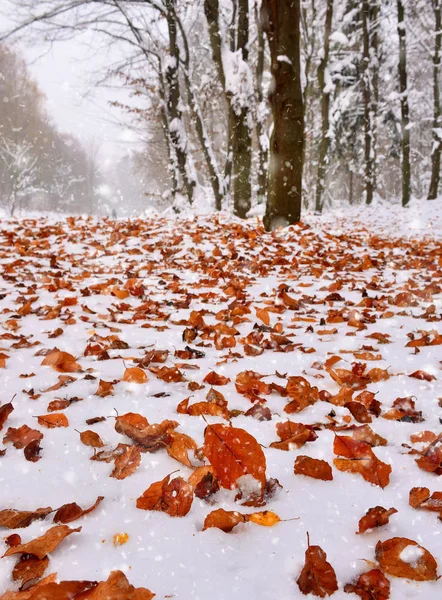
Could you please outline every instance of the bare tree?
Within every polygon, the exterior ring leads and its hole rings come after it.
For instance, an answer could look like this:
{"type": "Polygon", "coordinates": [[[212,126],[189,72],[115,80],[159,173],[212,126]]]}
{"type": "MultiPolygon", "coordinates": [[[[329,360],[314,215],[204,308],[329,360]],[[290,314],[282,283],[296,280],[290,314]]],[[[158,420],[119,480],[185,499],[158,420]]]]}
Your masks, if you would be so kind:
{"type": "Polygon", "coordinates": [[[437,198],[440,179],[441,156],[442,148],[442,116],[440,94],[440,78],[442,46],[442,5],[441,0],[431,0],[434,14],[434,22],[435,26],[434,35],[435,41],[434,45],[433,64],[433,138],[432,159],[431,178],[428,196],[429,200],[437,198]]]}
{"type": "Polygon", "coordinates": [[[411,175],[410,158],[410,126],[409,109],[407,75],[406,35],[405,13],[403,1],[397,0],[397,11],[398,17],[397,28],[399,40],[399,61],[398,66],[401,110],[401,135],[402,157],[402,205],[405,206],[409,203],[411,191],[410,184],[411,175]]]}
{"type": "Polygon", "coordinates": [[[281,225],[288,225],[299,221],[301,212],[302,192],[304,125],[303,93],[301,79],[300,44],[300,25],[301,11],[300,0],[264,0],[263,5],[264,26],[268,36],[271,58],[271,70],[274,80],[274,85],[270,98],[273,116],[273,130],[271,138],[268,195],[264,224],[267,230],[271,230],[281,225]]]}
{"type": "Polygon", "coordinates": [[[231,170],[232,179],[234,210],[235,215],[244,218],[250,209],[252,192],[251,181],[252,153],[252,139],[249,120],[251,113],[250,70],[248,62],[249,52],[249,11],[248,0],[233,0],[234,14],[232,34],[231,50],[228,54],[220,27],[219,17],[220,11],[219,0],[204,0],[204,10],[208,25],[212,57],[225,95],[228,108],[228,147],[225,173],[228,179],[231,170]],[[230,64],[225,64],[226,58],[230,64]]]}
{"type": "Polygon", "coordinates": [[[315,208],[317,212],[322,212],[322,197],[324,189],[324,182],[326,174],[326,168],[327,156],[329,145],[330,111],[330,97],[332,90],[331,80],[330,75],[326,81],[326,78],[329,59],[330,45],[330,38],[332,26],[333,14],[333,0],[327,0],[327,4],[324,35],[324,43],[322,57],[318,69],[318,82],[321,95],[321,106],[322,126],[321,139],[319,147],[318,165],[315,208]]]}
{"type": "Polygon", "coordinates": [[[17,141],[9,140],[5,137],[0,137],[0,157],[6,166],[6,181],[7,189],[9,189],[7,201],[11,217],[14,215],[20,201],[25,198],[40,190],[38,183],[38,158],[35,154],[31,143],[21,140],[17,141]]]}

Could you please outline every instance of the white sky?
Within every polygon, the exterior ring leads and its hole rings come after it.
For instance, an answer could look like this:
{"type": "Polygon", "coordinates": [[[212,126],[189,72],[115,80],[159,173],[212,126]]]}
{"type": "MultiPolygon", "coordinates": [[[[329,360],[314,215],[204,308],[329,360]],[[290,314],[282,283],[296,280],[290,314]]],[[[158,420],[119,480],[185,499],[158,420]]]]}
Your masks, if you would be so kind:
{"type": "MultiPolygon", "coordinates": [[[[22,56],[28,63],[30,72],[45,95],[47,111],[60,131],[71,133],[78,137],[85,147],[93,147],[98,149],[103,166],[108,166],[135,146],[136,138],[133,132],[123,125],[128,119],[120,109],[110,106],[109,101],[116,100],[123,102],[129,101],[129,93],[123,89],[107,89],[96,85],[99,72],[116,57],[109,54],[103,39],[96,36],[84,34],[78,39],[39,46],[26,44],[26,32],[16,46],[22,56]]],[[[0,8],[4,9],[7,4],[0,0],[0,8]]],[[[5,29],[5,20],[2,18],[1,29],[5,29]]]]}

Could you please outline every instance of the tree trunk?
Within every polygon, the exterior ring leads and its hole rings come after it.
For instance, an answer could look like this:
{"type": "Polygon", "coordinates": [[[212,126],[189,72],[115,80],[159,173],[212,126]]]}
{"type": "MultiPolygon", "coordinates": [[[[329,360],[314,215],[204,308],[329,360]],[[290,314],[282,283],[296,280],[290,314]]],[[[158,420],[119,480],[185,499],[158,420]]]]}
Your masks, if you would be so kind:
{"type": "Polygon", "coordinates": [[[374,183],[374,168],[372,102],[372,96],[370,70],[371,63],[370,58],[370,4],[369,0],[363,0],[362,11],[363,47],[363,75],[362,79],[363,89],[364,115],[364,137],[365,145],[364,149],[365,179],[366,204],[370,205],[373,199],[374,183]]]}
{"type": "MultiPolygon", "coordinates": [[[[218,20],[219,12],[219,0],[204,0],[204,9],[209,29],[209,36],[213,59],[225,94],[228,107],[228,129],[227,152],[225,172],[227,186],[232,172],[232,179],[234,210],[234,215],[244,218],[251,206],[251,192],[252,139],[249,124],[250,108],[248,102],[244,102],[235,91],[229,89],[222,56],[222,43],[218,20]]],[[[249,26],[249,11],[248,0],[234,0],[238,12],[236,33],[236,51],[241,53],[242,60],[247,64],[248,60],[249,26]]]]}
{"type": "Polygon", "coordinates": [[[370,49],[371,59],[370,63],[372,83],[372,99],[371,116],[372,138],[373,172],[372,171],[373,191],[374,193],[377,187],[378,153],[378,118],[379,96],[379,15],[380,9],[379,0],[372,0],[370,16],[371,21],[370,34],[371,47],[370,49]]]}
{"type": "Polygon", "coordinates": [[[432,0],[435,22],[435,45],[433,59],[433,88],[434,102],[433,125],[433,140],[431,180],[428,195],[428,200],[436,199],[438,195],[438,191],[440,180],[441,152],[442,148],[442,121],[439,78],[440,78],[440,69],[442,46],[442,9],[441,0],[432,0]]]}
{"type": "Polygon", "coordinates": [[[398,67],[400,91],[401,113],[401,129],[402,161],[402,205],[406,207],[410,200],[410,180],[411,176],[410,161],[410,141],[409,118],[409,110],[407,80],[406,43],[405,14],[404,7],[402,0],[397,0],[398,18],[399,54],[399,62],[398,67]]]}
{"type": "Polygon", "coordinates": [[[216,210],[221,210],[224,196],[224,183],[220,175],[217,162],[213,150],[204,122],[198,102],[195,96],[190,74],[190,51],[187,36],[181,20],[175,12],[175,17],[177,21],[181,34],[184,49],[183,70],[188,104],[191,109],[197,135],[204,156],[215,201],[215,206],[216,210]]]}
{"type": "Polygon", "coordinates": [[[327,5],[325,25],[323,56],[318,68],[318,82],[321,95],[322,133],[319,150],[315,208],[318,213],[322,212],[322,200],[326,171],[326,164],[329,145],[330,109],[330,98],[331,90],[325,76],[328,65],[330,45],[330,39],[333,16],[333,0],[327,0],[327,5]]]}
{"type": "Polygon", "coordinates": [[[258,0],[255,0],[254,6],[255,10],[255,19],[257,26],[257,54],[256,79],[257,101],[256,130],[258,141],[258,186],[257,195],[259,204],[263,203],[265,198],[267,186],[268,141],[265,120],[265,104],[263,90],[263,81],[265,50],[265,42],[264,33],[258,7],[258,0]]]}
{"type": "Polygon", "coordinates": [[[281,225],[285,226],[299,221],[301,215],[304,126],[303,94],[301,80],[300,47],[300,0],[263,0],[264,25],[268,36],[271,58],[271,70],[274,80],[274,87],[270,98],[274,123],[270,147],[271,148],[267,202],[264,223],[267,230],[272,230],[281,225]]]}
{"type": "Polygon", "coordinates": [[[180,56],[180,52],[177,37],[177,24],[175,16],[175,0],[165,0],[165,3],[167,12],[166,16],[169,38],[169,51],[170,57],[168,67],[166,73],[166,78],[168,85],[167,110],[169,121],[169,131],[171,143],[175,151],[179,171],[186,193],[189,203],[192,204],[194,191],[196,183],[189,172],[188,163],[188,152],[186,136],[182,119],[182,115],[180,107],[180,89],[178,75],[180,56]]]}

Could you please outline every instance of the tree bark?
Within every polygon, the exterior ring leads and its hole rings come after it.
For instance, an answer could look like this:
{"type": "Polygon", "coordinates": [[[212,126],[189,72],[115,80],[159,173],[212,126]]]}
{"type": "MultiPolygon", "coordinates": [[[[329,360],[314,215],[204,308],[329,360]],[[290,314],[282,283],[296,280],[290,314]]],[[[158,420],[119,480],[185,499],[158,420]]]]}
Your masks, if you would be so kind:
{"type": "Polygon", "coordinates": [[[433,125],[433,139],[432,162],[431,180],[428,195],[428,200],[432,200],[437,198],[440,179],[441,153],[442,149],[442,133],[441,129],[442,125],[441,102],[440,97],[440,83],[439,85],[442,47],[442,5],[441,0],[432,0],[435,23],[435,45],[433,59],[433,94],[434,98],[433,125]]]}
{"type": "Polygon", "coordinates": [[[180,106],[180,88],[178,74],[179,69],[180,53],[177,37],[177,22],[175,16],[175,0],[165,0],[166,11],[166,16],[169,38],[169,51],[170,57],[168,67],[166,73],[166,78],[168,86],[167,109],[169,121],[169,133],[172,145],[175,152],[179,170],[189,203],[192,204],[194,191],[196,183],[190,174],[188,168],[188,155],[187,140],[185,135],[180,106]]]}
{"type": "MultiPolygon", "coordinates": [[[[235,215],[244,219],[251,205],[251,193],[252,140],[249,124],[250,107],[233,91],[229,89],[223,62],[222,43],[218,20],[219,10],[219,0],[204,0],[204,10],[209,29],[209,36],[213,59],[225,94],[228,107],[228,129],[227,154],[225,171],[227,182],[231,171],[232,180],[234,211],[235,215]]],[[[241,58],[247,64],[248,60],[249,26],[249,11],[248,0],[235,0],[238,13],[237,19],[236,52],[241,52],[241,58]]]]}
{"type": "Polygon", "coordinates": [[[369,0],[363,0],[362,10],[363,48],[363,75],[362,79],[363,89],[364,115],[364,146],[365,182],[366,204],[370,205],[373,199],[374,183],[374,163],[373,140],[372,96],[370,70],[371,63],[370,58],[370,4],[369,0]]]}
{"type": "Polygon", "coordinates": [[[401,110],[401,129],[402,161],[402,205],[406,207],[410,200],[410,181],[411,177],[410,158],[410,143],[408,89],[407,84],[406,40],[405,17],[404,5],[402,0],[397,0],[398,20],[398,26],[397,26],[399,41],[399,62],[398,66],[401,110]]]}
{"type": "Polygon", "coordinates": [[[257,103],[256,132],[258,140],[258,188],[257,192],[258,202],[260,205],[264,200],[266,195],[267,183],[267,171],[268,149],[267,135],[264,110],[263,78],[265,57],[265,38],[261,19],[258,8],[258,0],[255,0],[254,6],[255,10],[255,19],[257,26],[257,55],[256,77],[257,103]]]}
{"type": "Polygon", "coordinates": [[[330,112],[330,96],[331,92],[326,81],[326,71],[328,66],[330,46],[330,38],[332,26],[333,14],[333,0],[327,0],[327,5],[324,36],[324,42],[323,55],[320,63],[318,67],[318,81],[321,97],[322,132],[319,149],[315,208],[316,212],[321,213],[323,204],[322,199],[324,189],[324,185],[326,173],[326,167],[329,144],[330,112]]]}
{"type": "Polygon", "coordinates": [[[284,226],[298,222],[301,214],[304,131],[304,118],[303,95],[301,80],[300,45],[300,32],[301,4],[300,0],[263,0],[264,26],[268,36],[271,58],[271,70],[274,80],[274,86],[270,99],[274,122],[271,145],[268,192],[264,225],[267,230],[272,230],[281,225],[284,226]]]}

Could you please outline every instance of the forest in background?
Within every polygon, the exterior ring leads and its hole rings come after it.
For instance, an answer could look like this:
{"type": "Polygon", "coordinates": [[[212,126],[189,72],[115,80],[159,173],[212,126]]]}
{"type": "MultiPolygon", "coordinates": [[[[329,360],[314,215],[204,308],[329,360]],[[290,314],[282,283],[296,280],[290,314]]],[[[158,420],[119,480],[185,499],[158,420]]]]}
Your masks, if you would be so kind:
{"type": "MultiPolygon", "coordinates": [[[[134,159],[145,183],[146,205],[153,202],[158,207],[174,206],[177,211],[202,197],[216,208],[230,208],[238,216],[245,216],[252,207],[265,201],[274,170],[284,170],[287,161],[272,162],[269,155],[278,99],[278,78],[296,82],[284,105],[291,102],[292,122],[281,120],[281,136],[298,124],[290,142],[295,162],[286,168],[302,177],[302,206],[318,210],[335,203],[370,202],[377,196],[386,200],[400,198],[405,206],[411,197],[432,198],[438,195],[442,132],[439,83],[442,33],[440,0],[280,0],[169,0],[60,1],[9,0],[15,7],[18,37],[25,31],[48,41],[66,40],[89,28],[103,35],[103,46],[119,44],[122,50],[120,63],[110,65],[102,79],[130,87],[134,95],[130,106],[119,106],[131,114],[145,146],[134,159]],[[279,35],[286,36],[290,51],[282,55],[272,45],[276,26],[279,35]],[[285,18],[289,5],[296,5],[297,22],[285,18]]],[[[29,135],[38,128],[38,165],[48,193],[45,208],[63,205],[70,196],[88,210],[87,158],[76,141],[57,133],[47,125],[35,128],[37,115],[43,116],[38,102],[29,103],[29,124],[19,132],[26,149],[29,135]],[[63,187],[57,188],[54,165],[67,176],[63,187]]],[[[295,201],[301,203],[301,186],[296,184],[295,201]]]]}

